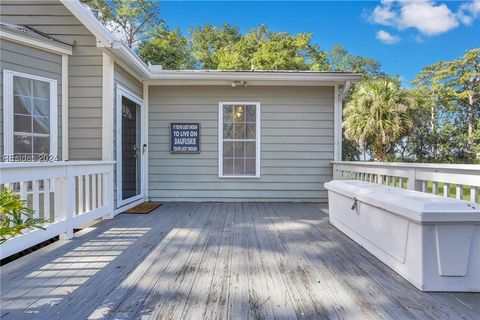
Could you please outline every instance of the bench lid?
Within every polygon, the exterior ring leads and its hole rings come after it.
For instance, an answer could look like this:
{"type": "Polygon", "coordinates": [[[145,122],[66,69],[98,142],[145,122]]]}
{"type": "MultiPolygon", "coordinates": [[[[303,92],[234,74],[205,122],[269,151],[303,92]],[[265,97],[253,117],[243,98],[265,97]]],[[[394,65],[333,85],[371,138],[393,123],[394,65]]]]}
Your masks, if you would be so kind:
{"type": "Polygon", "coordinates": [[[347,180],[334,180],[325,184],[326,189],[336,192],[348,197],[355,198],[360,201],[418,222],[480,222],[480,205],[473,202],[448,198],[436,195],[378,184],[359,181],[347,180]]]}

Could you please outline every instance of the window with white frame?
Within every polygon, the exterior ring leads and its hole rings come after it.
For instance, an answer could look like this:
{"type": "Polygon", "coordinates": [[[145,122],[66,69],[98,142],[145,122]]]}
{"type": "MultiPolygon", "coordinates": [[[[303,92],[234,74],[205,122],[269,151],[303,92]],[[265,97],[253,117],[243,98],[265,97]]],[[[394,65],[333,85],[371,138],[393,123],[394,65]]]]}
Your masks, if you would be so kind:
{"type": "Polygon", "coordinates": [[[46,154],[52,156],[56,156],[57,150],[57,80],[45,78],[4,69],[4,151],[5,155],[31,155],[35,156],[46,154]]]}
{"type": "Polygon", "coordinates": [[[260,103],[236,103],[221,102],[219,105],[219,177],[260,177],[260,103]]]}

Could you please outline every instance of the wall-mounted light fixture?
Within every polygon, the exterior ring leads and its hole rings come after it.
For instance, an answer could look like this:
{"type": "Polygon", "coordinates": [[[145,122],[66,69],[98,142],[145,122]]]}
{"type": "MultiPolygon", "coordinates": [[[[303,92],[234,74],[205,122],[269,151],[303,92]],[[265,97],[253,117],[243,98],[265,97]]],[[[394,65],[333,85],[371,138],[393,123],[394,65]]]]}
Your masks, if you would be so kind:
{"type": "Polygon", "coordinates": [[[236,80],[232,82],[231,86],[234,88],[237,86],[242,86],[246,87],[247,86],[247,82],[244,80],[236,80]]]}

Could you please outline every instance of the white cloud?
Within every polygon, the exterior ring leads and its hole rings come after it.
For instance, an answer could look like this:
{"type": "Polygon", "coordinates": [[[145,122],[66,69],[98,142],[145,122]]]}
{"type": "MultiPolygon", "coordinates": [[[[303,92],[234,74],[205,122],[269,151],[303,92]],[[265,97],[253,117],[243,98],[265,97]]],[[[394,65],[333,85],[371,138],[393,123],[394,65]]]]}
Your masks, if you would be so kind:
{"type": "Polygon", "coordinates": [[[418,0],[416,1],[382,1],[381,4],[375,7],[370,16],[370,20],[374,23],[392,27],[398,30],[410,28],[415,28],[422,34],[426,36],[434,36],[448,31],[457,27],[460,23],[467,24],[471,24],[476,17],[480,16],[480,0],[475,0],[472,2],[462,4],[457,13],[452,12],[448,6],[444,4],[438,4],[431,0],[418,0]]]}
{"type": "Polygon", "coordinates": [[[406,2],[401,9],[401,15],[400,28],[408,28],[410,27],[417,28],[422,34],[431,36],[443,33],[452,29],[458,26],[458,22],[455,17],[455,16],[445,4],[436,5],[432,2],[428,1],[414,1],[410,2],[406,2]]]}
{"type": "Polygon", "coordinates": [[[462,23],[467,25],[471,25],[476,18],[480,16],[480,0],[474,0],[474,1],[467,3],[462,4],[459,9],[457,13],[457,17],[462,23]]]}
{"type": "Polygon", "coordinates": [[[393,35],[388,32],[383,30],[379,30],[376,35],[376,38],[380,41],[386,44],[394,44],[400,41],[400,38],[397,36],[393,35]]]}

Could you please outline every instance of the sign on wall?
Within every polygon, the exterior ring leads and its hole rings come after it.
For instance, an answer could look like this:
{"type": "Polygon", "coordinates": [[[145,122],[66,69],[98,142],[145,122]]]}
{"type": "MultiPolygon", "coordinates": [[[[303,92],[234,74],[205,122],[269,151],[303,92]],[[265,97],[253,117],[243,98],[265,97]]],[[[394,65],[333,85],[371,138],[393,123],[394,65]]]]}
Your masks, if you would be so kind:
{"type": "Polygon", "coordinates": [[[171,123],[170,128],[170,153],[200,153],[200,123],[171,123]]]}

